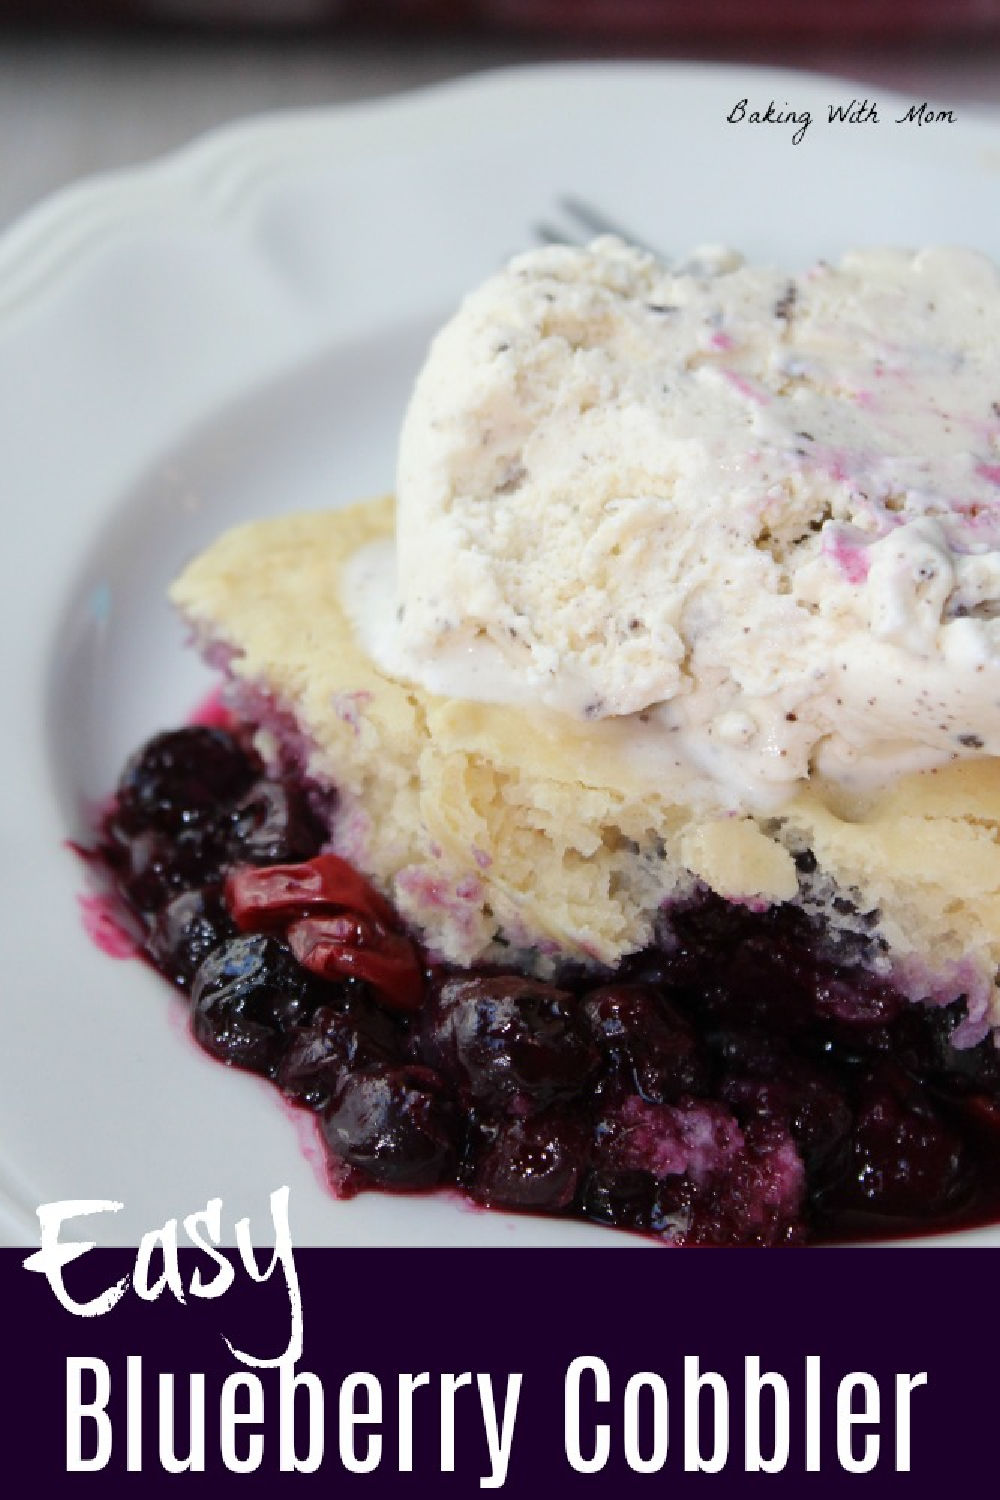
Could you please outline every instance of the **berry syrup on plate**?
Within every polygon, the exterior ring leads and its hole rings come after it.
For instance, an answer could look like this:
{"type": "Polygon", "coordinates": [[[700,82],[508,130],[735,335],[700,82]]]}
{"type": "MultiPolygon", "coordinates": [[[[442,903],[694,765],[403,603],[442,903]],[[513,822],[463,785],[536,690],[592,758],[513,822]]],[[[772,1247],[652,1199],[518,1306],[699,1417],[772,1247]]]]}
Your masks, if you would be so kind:
{"type": "Polygon", "coordinates": [[[218,1061],[268,1078],[291,1103],[316,1115],[333,1191],[345,1197],[367,1190],[410,1192],[451,1185],[482,1206],[585,1219],[687,1245],[783,1246],[952,1228],[1000,1219],[1000,1055],[991,1040],[958,1051],[949,1040],[965,1008],[913,1004],[863,965],[864,952],[834,953],[805,914],[786,906],[755,913],[707,894],[664,914],[657,942],[610,973],[569,967],[552,982],[497,968],[458,969],[433,963],[366,878],[325,848],[325,823],[299,781],[267,773],[244,730],[212,720],[155,736],[130,759],[98,831],[96,854],[140,954],[188,997],[191,1031],[218,1061]]]}

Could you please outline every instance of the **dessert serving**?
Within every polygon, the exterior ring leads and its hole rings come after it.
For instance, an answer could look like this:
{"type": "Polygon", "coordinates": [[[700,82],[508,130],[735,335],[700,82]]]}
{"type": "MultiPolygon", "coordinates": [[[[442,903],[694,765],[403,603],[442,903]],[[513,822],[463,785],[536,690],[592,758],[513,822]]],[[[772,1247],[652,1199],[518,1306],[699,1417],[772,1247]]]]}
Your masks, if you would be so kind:
{"type": "Polygon", "coordinates": [[[1000,1214],[1000,1068],[996,1048],[1000,938],[1000,279],[991,264],[965,251],[859,252],[795,277],[705,250],[676,272],[615,240],[524,255],[470,297],[433,344],[402,428],[396,498],[247,525],[220,538],[177,579],[172,598],[225,682],[226,722],[160,734],[127,765],[99,843],[148,956],[190,994],[194,1035],[222,1060],[261,1072],[317,1117],[337,1191],[457,1185],[484,1205],[583,1216],[683,1243],[777,1244],[950,1225],[1000,1214]]]}

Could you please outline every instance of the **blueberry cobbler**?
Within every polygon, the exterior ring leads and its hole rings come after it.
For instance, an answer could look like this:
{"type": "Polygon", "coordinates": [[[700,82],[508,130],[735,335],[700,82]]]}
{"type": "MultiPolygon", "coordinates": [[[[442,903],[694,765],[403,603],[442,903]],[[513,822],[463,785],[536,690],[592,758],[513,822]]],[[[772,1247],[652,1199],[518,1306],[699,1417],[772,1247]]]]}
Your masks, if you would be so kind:
{"type": "Polygon", "coordinates": [[[225,682],[226,723],[161,733],[130,760],[100,831],[100,851],[151,961],[188,994],[194,1036],[223,1062],[261,1074],[317,1119],[337,1193],[455,1186],[484,1206],[579,1217],[653,1234],[672,1244],[782,1245],[942,1228],[1000,1217],[1000,431],[1000,276],[982,257],[953,250],[859,252],[792,277],[707,249],[676,272],[614,239],[523,255],[472,295],[433,343],[403,424],[396,499],[250,524],[222,536],[176,580],[172,599],[225,682]]]}

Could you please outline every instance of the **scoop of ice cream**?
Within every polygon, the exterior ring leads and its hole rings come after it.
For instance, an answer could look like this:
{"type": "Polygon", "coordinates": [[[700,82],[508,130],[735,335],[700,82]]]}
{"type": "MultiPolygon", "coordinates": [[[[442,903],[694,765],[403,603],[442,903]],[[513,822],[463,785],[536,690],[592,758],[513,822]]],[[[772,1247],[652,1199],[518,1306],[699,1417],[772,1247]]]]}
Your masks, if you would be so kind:
{"type": "Polygon", "coordinates": [[[451,696],[535,701],[584,718],[642,714],[737,806],[775,806],[810,769],[842,780],[922,768],[965,753],[1000,753],[1000,276],[986,259],[956,250],[858,252],[798,276],[720,258],[679,274],[616,240],[600,240],[586,250],[553,247],[520,257],[471,296],[435,340],[413,395],[401,438],[398,478],[397,596],[378,653],[430,689],[451,696]]]}

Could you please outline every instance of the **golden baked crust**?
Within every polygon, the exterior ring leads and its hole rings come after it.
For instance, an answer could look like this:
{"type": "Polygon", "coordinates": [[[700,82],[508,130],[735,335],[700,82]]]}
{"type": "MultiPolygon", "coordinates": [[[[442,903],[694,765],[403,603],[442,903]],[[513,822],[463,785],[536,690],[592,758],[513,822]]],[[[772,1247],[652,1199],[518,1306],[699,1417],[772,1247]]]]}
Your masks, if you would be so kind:
{"type": "Polygon", "coordinates": [[[775,818],[728,817],[666,799],[632,751],[629,719],[577,722],[551,712],[446,700],[380,672],[359,645],[340,603],[340,571],[359,546],[393,532],[393,503],[387,498],[343,510],[295,515],[241,526],[222,537],[184,571],[171,596],[205,644],[230,649],[233,683],[291,715],[308,744],[307,774],[339,792],[331,845],[376,879],[435,950],[461,963],[496,956],[496,942],[610,963],[649,941],[658,907],[703,883],[725,897],[762,905],[791,899],[822,913],[834,928],[854,925],[876,939],[869,956],[913,993],[968,994],[970,1013],[1000,1021],[994,981],[1000,959],[1000,761],[986,758],[906,777],[862,805],[811,783],[775,818]],[[794,857],[809,849],[818,867],[803,874],[794,857]]]}

